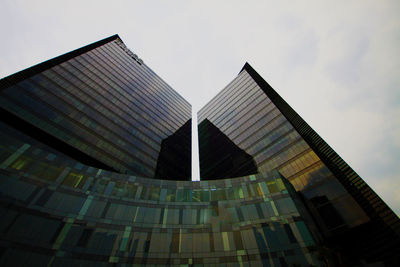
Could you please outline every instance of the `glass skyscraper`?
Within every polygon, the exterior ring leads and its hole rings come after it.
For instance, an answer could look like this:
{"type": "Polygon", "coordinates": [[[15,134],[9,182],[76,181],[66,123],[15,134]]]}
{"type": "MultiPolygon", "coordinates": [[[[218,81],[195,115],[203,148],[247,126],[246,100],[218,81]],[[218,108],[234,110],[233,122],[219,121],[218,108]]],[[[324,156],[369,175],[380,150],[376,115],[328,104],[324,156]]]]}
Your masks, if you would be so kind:
{"type": "Polygon", "coordinates": [[[354,265],[366,262],[394,264],[398,244],[398,218],[379,198],[268,85],[247,63],[237,77],[199,112],[199,130],[201,181],[191,181],[191,105],[158,76],[135,54],[127,48],[117,34],[9,76],[0,81],[0,211],[0,266],[7,266],[248,266],[317,266],[354,265]]]}
{"type": "Polygon", "coordinates": [[[2,110],[11,125],[22,130],[29,127],[29,134],[67,155],[91,166],[113,171],[147,177],[155,177],[159,174],[166,173],[172,163],[176,169],[175,179],[191,180],[190,127],[183,125],[191,119],[191,105],[158,76],[127,48],[117,35],[111,37],[53,59],[13,75],[2,80],[0,100],[2,110]],[[162,146],[174,146],[171,141],[162,141],[176,133],[186,140],[172,150],[162,146]],[[169,150],[169,154],[180,161],[174,163],[172,159],[166,163],[158,161],[161,150],[169,150]]]}
{"type": "Polygon", "coordinates": [[[199,130],[200,175],[203,180],[209,180],[268,172],[276,170],[287,179],[299,193],[324,238],[322,245],[336,255],[338,261],[346,265],[356,265],[361,260],[368,262],[384,262],[393,264],[399,260],[400,236],[400,222],[398,218],[382,200],[375,193],[276,92],[247,62],[236,78],[198,112],[199,130]]]}

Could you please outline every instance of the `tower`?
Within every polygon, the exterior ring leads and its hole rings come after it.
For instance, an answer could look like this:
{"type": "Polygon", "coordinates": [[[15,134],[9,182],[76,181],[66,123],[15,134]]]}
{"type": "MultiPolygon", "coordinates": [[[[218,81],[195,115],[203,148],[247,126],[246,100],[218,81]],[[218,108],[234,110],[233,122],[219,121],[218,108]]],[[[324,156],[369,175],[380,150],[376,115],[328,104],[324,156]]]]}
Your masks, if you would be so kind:
{"type": "Polygon", "coordinates": [[[117,34],[102,40],[42,63],[2,79],[0,97],[3,120],[14,128],[19,129],[52,148],[80,162],[90,166],[121,173],[137,175],[144,177],[155,177],[170,165],[175,167],[174,179],[191,180],[191,132],[191,127],[183,127],[191,118],[191,105],[127,48],[117,34]],[[173,143],[163,141],[177,132],[180,133],[182,142],[177,145],[178,150],[166,148],[173,143]],[[159,157],[160,150],[169,149],[170,159],[167,164],[161,161],[166,157],[159,157]]]}
{"type": "Polygon", "coordinates": [[[230,83],[198,112],[199,130],[200,175],[203,180],[215,179],[219,177],[232,177],[232,172],[239,170],[241,176],[277,170],[291,183],[300,194],[324,237],[323,244],[339,257],[345,264],[352,265],[364,260],[368,262],[384,262],[392,265],[399,260],[400,222],[398,218],[364,181],[346,163],[275,91],[247,62],[236,78],[230,83]],[[228,145],[216,145],[221,137],[230,140],[223,143],[228,145]],[[209,164],[211,158],[213,162],[223,162],[223,164],[209,164]],[[231,151],[242,151],[239,155],[231,151]],[[219,159],[212,158],[219,154],[219,159]]]}

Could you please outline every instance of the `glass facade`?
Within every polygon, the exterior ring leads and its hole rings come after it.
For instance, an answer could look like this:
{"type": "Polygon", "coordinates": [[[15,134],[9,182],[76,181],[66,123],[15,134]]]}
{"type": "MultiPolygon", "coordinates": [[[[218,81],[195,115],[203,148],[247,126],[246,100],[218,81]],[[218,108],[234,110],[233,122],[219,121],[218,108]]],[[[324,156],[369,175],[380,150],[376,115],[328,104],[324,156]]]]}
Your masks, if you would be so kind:
{"type": "MultiPolygon", "coordinates": [[[[200,131],[200,151],[201,175],[203,179],[208,177],[203,175],[203,170],[210,167],[210,163],[203,166],[202,161],[211,155],[218,153],[212,150],[207,153],[203,153],[204,134],[200,126],[205,118],[211,122],[233,142],[250,156],[247,161],[255,162],[257,168],[252,168],[248,174],[261,173],[277,170],[292,183],[296,190],[301,191],[305,198],[311,202],[319,201],[318,207],[326,216],[320,217],[327,222],[323,225],[327,231],[334,231],[341,227],[351,227],[367,221],[367,216],[336,179],[326,166],[304,140],[248,73],[245,69],[240,73],[236,79],[203,108],[199,111],[200,131]],[[340,211],[335,213],[331,213],[332,207],[340,211]],[[325,200],[319,200],[322,195],[325,200]],[[330,210],[325,212],[324,207],[330,210]]],[[[206,142],[212,142],[216,135],[209,135],[206,142]]],[[[232,168],[226,168],[225,172],[230,172],[232,168]]],[[[223,177],[219,172],[218,176],[212,178],[223,177]]],[[[243,165],[248,162],[243,161],[243,165]]]]}
{"type": "MultiPolygon", "coordinates": [[[[0,106],[6,112],[21,119],[23,123],[34,125],[35,131],[45,135],[56,137],[75,159],[90,158],[103,164],[99,167],[119,172],[149,177],[155,176],[162,141],[177,131],[191,119],[191,105],[132,53],[123,43],[117,35],[83,53],[77,53],[39,72],[34,72],[29,69],[22,72],[24,77],[7,85],[8,76],[3,82],[0,97],[0,106]]],[[[189,145],[185,150],[190,150],[191,127],[187,128],[188,133],[182,136],[187,139],[184,143],[189,145]]],[[[191,165],[191,155],[173,164],[180,165],[191,165]]],[[[190,180],[191,172],[187,171],[177,178],[190,180]]]]}
{"type": "Polygon", "coordinates": [[[160,266],[320,266],[321,252],[316,245],[319,237],[306,210],[292,186],[277,172],[213,181],[173,181],[143,178],[96,169],[70,160],[41,144],[33,142],[28,137],[22,138],[23,134],[5,126],[7,130],[1,135],[8,141],[2,145],[0,191],[2,201],[0,206],[2,217],[0,225],[2,241],[0,245],[2,251],[0,262],[1,266],[107,266],[114,264],[121,266],[143,265],[160,266]]]}
{"type": "MultiPolygon", "coordinates": [[[[371,215],[363,202],[355,198],[356,194],[347,188],[346,179],[351,179],[337,172],[336,168],[341,167],[346,170],[348,176],[359,176],[342,160],[334,162],[318,149],[318,144],[328,146],[247,63],[236,78],[198,112],[199,130],[200,173],[201,180],[206,180],[227,177],[232,177],[232,165],[241,170],[243,175],[260,174],[276,170],[288,180],[301,195],[316,222],[328,245],[341,254],[349,263],[354,264],[360,259],[379,262],[388,260],[370,248],[363,251],[355,251],[350,244],[356,247],[367,241],[372,248],[371,240],[364,241],[367,232],[363,232],[359,229],[372,224],[371,215]],[[242,156],[231,153],[231,149],[226,144],[216,145],[222,134],[231,141],[231,146],[235,146],[247,155],[246,160],[242,156]],[[225,161],[231,164],[209,164],[211,158],[213,162],[225,161]],[[313,136],[318,136],[319,140],[309,138],[311,130],[313,136]],[[349,240],[364,235],[361,241],[349,240]],[[218,130],[210,130],[209,123],[218,130]],[[219,159],[215,159],[215,155],[220,155],[219,159]],[[249,168],[254,162],[256,166],[249,168]],[[308,132],[304,131],[306,127],[308,132]]],[[[385,208],[394,220],[395,224],[399,223],[396,215],[381,200],[380,205],[385,208]]],[[[358,189],[368,189],[374,192],[358,177],[358,189]]],[[[399,232],[393,231],[395,243],[399,244],[399,232]]],[[[391,243],[389,247],[394,258],[396,251],[391,243]]],[[[339,158],[330,147],[330,154],[334,154],[339,158]]]]}

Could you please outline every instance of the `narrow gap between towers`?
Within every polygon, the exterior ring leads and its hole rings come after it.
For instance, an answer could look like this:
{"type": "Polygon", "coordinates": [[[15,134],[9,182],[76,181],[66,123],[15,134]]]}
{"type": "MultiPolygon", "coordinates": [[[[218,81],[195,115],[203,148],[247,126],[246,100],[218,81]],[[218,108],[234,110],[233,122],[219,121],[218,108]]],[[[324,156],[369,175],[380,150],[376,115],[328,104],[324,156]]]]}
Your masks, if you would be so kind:
{"type": "Polygon", "coordinates": [[[192,181],[196,181],[200,180],[199,163],[198,137],[197,118],[197,111],[194,111],[194,109],[192,109],[192,181]]]}

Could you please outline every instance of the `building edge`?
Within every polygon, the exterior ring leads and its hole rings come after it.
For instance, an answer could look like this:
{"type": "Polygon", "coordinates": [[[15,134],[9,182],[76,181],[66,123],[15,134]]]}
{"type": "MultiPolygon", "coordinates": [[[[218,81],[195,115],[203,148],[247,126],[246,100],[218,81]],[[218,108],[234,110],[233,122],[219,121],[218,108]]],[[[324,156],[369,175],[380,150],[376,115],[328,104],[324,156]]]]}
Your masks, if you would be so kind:
{"type": "Polygon", "coordinates": [[[400,261],[400,219],[388,206],[370,187],[311,127],[300,116],[255,70],[247,61],[240,72],[245,71],[254,79],[257,84],[271,100],[280,111],[318,156],[325,165],[331,170],[338,180],[348,192],[362,208],[371,220],[372,224],[382,228],[377,232],[377,236],[366,246],[373,244],[373,249],[368,249],[368,253],[376,255],[386,255],[391,258],[390,263],[394,263],[400,261]]]}
{"type": "Polygon", "coordinates": [[[53,58],[37,64],[31,67],[29,67],[23,70],[10,75],[0,80],[0,90],[9,87],[18,83],[23,80],[24,80],[44,71],[62,63],[87,52],[103,45],[110,42],[118,39],[122,41],[117,33],[111,36],[74,50],[53,58]]]}

